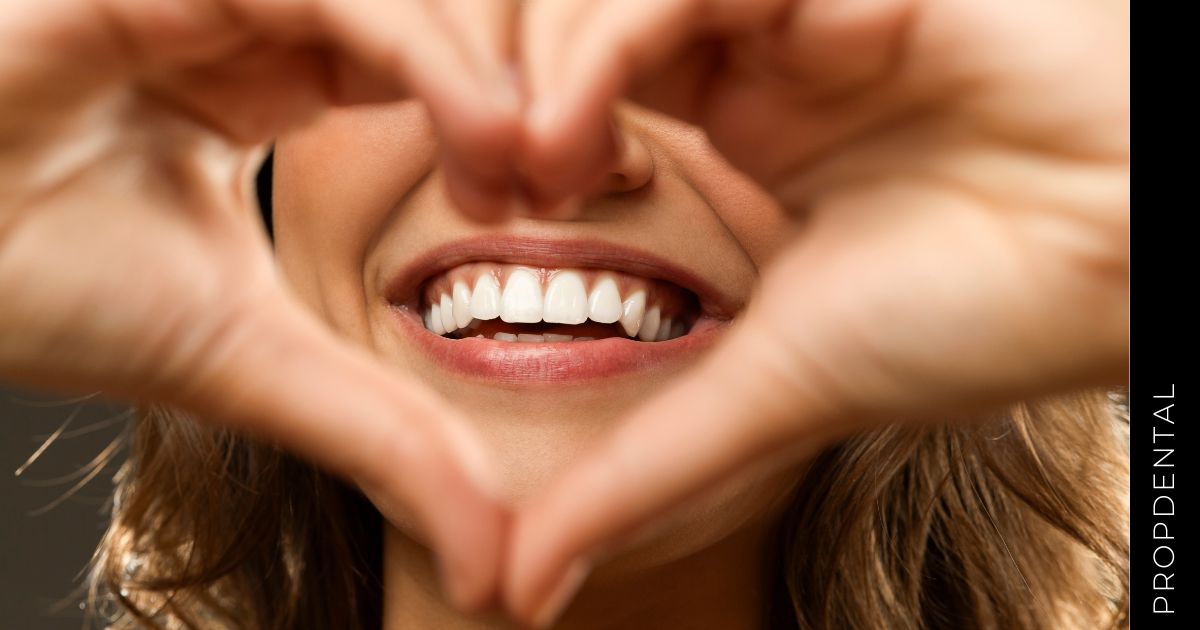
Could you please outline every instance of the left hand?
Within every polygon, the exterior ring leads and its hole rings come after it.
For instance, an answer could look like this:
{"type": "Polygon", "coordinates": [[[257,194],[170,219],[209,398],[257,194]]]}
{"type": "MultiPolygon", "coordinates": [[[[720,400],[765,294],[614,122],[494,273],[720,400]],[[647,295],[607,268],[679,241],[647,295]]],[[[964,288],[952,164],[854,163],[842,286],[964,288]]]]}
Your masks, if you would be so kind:
{"type": "Polygon", "coordinates": [[[446,148],[443,172],[453,173],[451,191],[460,206],[490,208],[498,197],[486,177],[508,169],[507,148],[520,130],[516,94],[494,78],[507,76],[507,35],[512,31],[508,0],[416,2],[385,0],[2,0],[0,9],[0,266],[0,380],[65,391],[98,391],[141,404],[153,401],[190,411],[196,419],[270,440],[359,485],[391,521],[416,521],[441,559],[448,592],[461,607],[481,607],[494,597],[507,509],[482,489],[490,478],[485,452],[463,418],[412,375],[400,374],[334,333],[281,281],[250,185],[266,142],[277,133],[306,123],[329,107],[412,97],[424,100],[446,148]]]}
{"type": "Polygon", "coordinates": [[[768,454],[785,453],[795,462],[848,433],[902,418],[973,411],[1063,389],[1121,382],[1125,375],[1128,340],[1128,16],[1125,4],[1094,0],[982,2],[975,0],[605,0],[563,0],[533,4],[524,20],[523,63],[532,97],[524,159],[534,198],[547,208],[588,190],[615,154],[609,121],[614,100],[624,96],[702,126],[722,153],[770,192],[802,223],[799,235],[764,274],[760,292],[721,345],[687,377],[623,421],[614,434],[519,514],[508,553],[507,605],[523,621],[545,621],[578,562],[768,454]]]}

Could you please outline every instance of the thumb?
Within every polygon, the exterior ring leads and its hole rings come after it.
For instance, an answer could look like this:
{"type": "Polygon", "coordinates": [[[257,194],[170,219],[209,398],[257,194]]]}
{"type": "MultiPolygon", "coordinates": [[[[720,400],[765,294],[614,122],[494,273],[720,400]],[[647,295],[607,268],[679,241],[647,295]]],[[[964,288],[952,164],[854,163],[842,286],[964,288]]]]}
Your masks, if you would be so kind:
{"type": "Polygon", "coordinates": [[[486,451],[467,426],[432,393],[407,378],[389,371],[370,355],[335,338],[321,322],[285,297],[242,312],[245,316],[228,321],[215,334],[206,336],[197,374],[169,398],[170,402],[232,427],[271,440],[358,483],[390,520],[412,517],[441,559],[446,589],[455,604],[468,609],[486,605],[495,593],[504,511],[484,490],[492,479],[486,451]]]}
{"type": "Polygon", "coordinates": [[[522,509],[516,521],[505,579],[507,605],[517,618],[539,625],[549,624],[568,598],[563,592],[580,581],[580,572],[594,553],[621,541],[653,518],[704,492],[739,470],[784,450],[790,459],[813,452],[839,432],[828,404],[812,393],[812,387],[796,387],[799,368],[770,335],[757,314],[748,312],[717,349],[694,371],[624,419],[612,435],[577,464],[542,497],[522,509]]]}

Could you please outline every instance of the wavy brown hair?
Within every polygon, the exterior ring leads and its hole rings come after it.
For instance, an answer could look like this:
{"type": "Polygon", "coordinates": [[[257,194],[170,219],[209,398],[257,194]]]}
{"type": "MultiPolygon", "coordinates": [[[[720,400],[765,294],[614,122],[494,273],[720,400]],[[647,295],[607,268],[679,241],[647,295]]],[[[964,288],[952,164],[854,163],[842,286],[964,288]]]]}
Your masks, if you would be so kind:
{"type": "MultiPolygon", "coordinates": [[[[850,439],[822,453],[808,469],[777,529],[777,540],[764,564],[776,592],[765,603],[770,628],[883,628],[905,630],[985,628],[1127,628],[1128,419],[1119,400],[1104,391],[1092,390],[1023,403],[981,422],[889,427],[850,439]]],[[[288,629],[377,628],[381,625],[381,517],[365,499],[343,483],[270,446],[203,425],[166,409],[150,409],[136,419],[129,457],[118,472],[112,522],[93,560],[91,594],[115,627],[288,629]]]]}

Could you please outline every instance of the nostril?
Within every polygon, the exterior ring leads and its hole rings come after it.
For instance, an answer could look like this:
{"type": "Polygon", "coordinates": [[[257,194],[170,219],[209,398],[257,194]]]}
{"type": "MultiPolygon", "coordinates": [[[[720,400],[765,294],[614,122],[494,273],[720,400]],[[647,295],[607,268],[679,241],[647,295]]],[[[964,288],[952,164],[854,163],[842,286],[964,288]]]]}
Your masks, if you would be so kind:
{"type": "Polygon", "coordinates": [[[641,187],[633,179],[622,173],[609,173],[605,178],[602,184],[601,189],[606,192],[614,192],[618,193],[625,192],[629,192],[641,187]]]}

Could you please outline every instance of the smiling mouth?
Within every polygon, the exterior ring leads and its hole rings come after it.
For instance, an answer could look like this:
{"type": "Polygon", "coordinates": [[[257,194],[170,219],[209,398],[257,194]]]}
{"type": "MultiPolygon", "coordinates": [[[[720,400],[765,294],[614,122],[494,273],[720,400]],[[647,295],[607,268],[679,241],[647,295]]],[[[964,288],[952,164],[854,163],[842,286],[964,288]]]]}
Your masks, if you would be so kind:
{"type": "Polygon", "coordinates": [[[433,364],[477,382],[515,386],[537,386],[673,369],[692,360],[713,344],[740,308],[732,297],[684,267],[646,251],[607,242],[586,240],[572,241],[493,235],[453,242],[424,253],[390,278],[383,290],[397,330],[433,364]]]}
{"type": "Polygon", "coordinates": [[[556,268],[486,262],[472,262],[457,266],[428,280],[423,287],[420,308],[425,329],[434,334],[450,339],[472,338],[521,343],[575,343],[613,338],[652,342],[670,341],[686,335],[699,317],[700,309],[695,294],[673,283],[607,270],[571,268],[556,268]]]}

